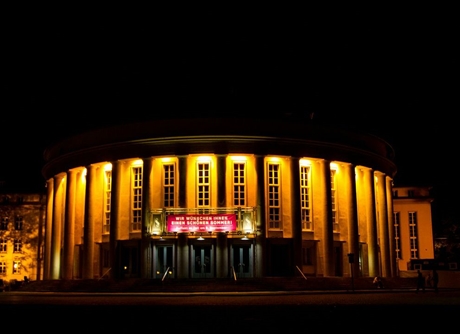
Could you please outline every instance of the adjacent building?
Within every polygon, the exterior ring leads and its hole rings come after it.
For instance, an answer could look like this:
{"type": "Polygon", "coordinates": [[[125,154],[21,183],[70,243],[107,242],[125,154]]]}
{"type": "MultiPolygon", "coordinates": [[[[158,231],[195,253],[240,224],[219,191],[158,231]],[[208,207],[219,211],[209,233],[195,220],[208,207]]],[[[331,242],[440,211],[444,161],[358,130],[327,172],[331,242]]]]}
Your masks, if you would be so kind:
{"type": "Polygon", "coordinates": [[[46,194],[23,192],[4,191],[0,188],[0,279],[7,283],[12,282],[21,282],[28,279],[33,280],[41,279],[43,274],[43,262],[44,230],[46,199],[46,194]]]}
{"type": "Polygon", "coordinates": [[[422,269],[432,269],[434,262],[434,241],[432,223],[432,207],[433,197],[431,193],[432,187],[405,187],[402,186],[393,188],[394,223],[395,253],[398,264],[398,271],[406,271],[422,269]]]}
{"type": "MultiPolygon", "coordinates": [[[[283,117],[259,119],[249,117],[193,118],[162,119],[105,127],[70,137],[49,147],[44,154],[46,162],[43,171],[47,186],[44,263],[44,279],[88,279],[104,277],[183,278],[254,277],[305,275],[310,276],[395,276],[405,260],[406,245],[396,245],[393,200],[393,179],[396,172],[393,148],[382,139],[362,132],[316,124],[310,120],[283,117]]],[[[420,257],[432,255],[429,250],[418,249],[420,257]]],[[[401,213],[401,222],[405,220],[406,213],[401,213]]]]}

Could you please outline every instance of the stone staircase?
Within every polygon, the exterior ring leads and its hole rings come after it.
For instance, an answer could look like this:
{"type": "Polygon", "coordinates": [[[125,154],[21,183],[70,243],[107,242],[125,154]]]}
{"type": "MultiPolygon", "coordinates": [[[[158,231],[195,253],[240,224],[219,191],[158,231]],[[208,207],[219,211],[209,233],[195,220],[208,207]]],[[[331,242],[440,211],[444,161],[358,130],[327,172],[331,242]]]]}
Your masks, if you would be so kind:
{"type": "MultiPolygon", "coordinates": [[[[377,288],[372,284],[373,278],[367,277],[363,278],[335,277],[310,277],[306,279],[300,277],[277,277],[255,278],[244,278],[235,280],[228,278],[196,279],[168,279],[164,281],[157,279],[127,279],[115,281],[106,279],[96,280],[85,280],[81,279],[71,280],[55,280],[33,281],[23,286],[18,290],[27,291],[88,292],[233,292],[268,291],[309,291],[318,290],[322,291],[335,290],[372,290],[377,288]]],[[[415,278],[401,278],[383,278],[384,289],[410,289],[416,287],[415,278]]]]}

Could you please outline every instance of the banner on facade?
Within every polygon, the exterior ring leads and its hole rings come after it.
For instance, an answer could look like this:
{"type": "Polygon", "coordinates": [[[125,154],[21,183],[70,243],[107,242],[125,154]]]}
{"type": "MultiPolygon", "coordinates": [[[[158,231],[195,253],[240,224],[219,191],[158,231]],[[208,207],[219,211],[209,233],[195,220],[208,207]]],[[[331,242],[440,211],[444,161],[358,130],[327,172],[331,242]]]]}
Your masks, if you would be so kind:
{"type": "Polygon", "coordinates": [[[236,231],[237,225],[236,214],[180,214],[176,215],[167,215],[167,232],[217,232],[236,231]]]}

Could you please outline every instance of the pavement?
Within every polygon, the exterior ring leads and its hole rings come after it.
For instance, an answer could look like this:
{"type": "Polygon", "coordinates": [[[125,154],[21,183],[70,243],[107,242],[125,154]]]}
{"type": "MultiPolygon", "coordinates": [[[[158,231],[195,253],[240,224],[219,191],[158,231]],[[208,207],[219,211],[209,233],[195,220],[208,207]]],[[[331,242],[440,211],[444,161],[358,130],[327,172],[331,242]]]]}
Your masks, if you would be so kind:
{"type": "Polygon", "coordinates": [[[239,279],[235,281],[227,279],[177,279],[165,281],[158,280],[128,279],[118,281],[104,280],[55,280],[30,282],[13,291],[0,294],[0,314],[23,332],[46,328],[50,332],[72,329],[89,330],[93,332],[152,330],[159,332],[181,332],[206,334],[211,331],[226,334],[263,332],[270,333],[328,330],[336,331],[348,329],[358,333],[422,332],[429,330],[458,331],[457,319],[460,312],[460,289],[441,288],[437,294],[429,288],[416,294],[416,286],[412,280],[384,279],[384,289],[378,289],[373,286],[370,278],[356,279],[352,291],[351,280],[344,278],[315,278],[306,279],[289,278],[239,279]]]}
{"type": "Polygon", "coordinates": [[[305,292],[320,291],[324,292],[331,291],[337,292],[342,291],[346,292],[353,291],[405,291],[416,290],[416,281],[412,278],[383,278],[384,287],[379,289],[372,283],[373,279],[368,277],[356,279],[340,277],[313,277],[305,279],[300,277],[272,277],[270,278],[246,278],[234,280],[226,278],[198,279],[170,279],[163,281],[159,279],[127,279],[117,280],[101,279],[49,280],[31,281],[16,288],[15,291],[34,292],[161,292],[165,293],[178,292],[260,292],[267,291],[272,292],[279,291],[290,292],[288,291],[305,292]]]}

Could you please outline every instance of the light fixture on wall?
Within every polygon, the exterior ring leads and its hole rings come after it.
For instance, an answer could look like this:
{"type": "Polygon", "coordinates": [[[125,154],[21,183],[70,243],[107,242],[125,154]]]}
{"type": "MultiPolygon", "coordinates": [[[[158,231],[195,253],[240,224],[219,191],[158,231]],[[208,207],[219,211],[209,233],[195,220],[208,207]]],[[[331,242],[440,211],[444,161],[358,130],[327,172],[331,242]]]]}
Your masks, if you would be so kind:
{"type": "Polygon", "coordinates": [[[200,236],[196,239],[200,241],[205,240],[202,236],[201,233],[200,236]]]}

